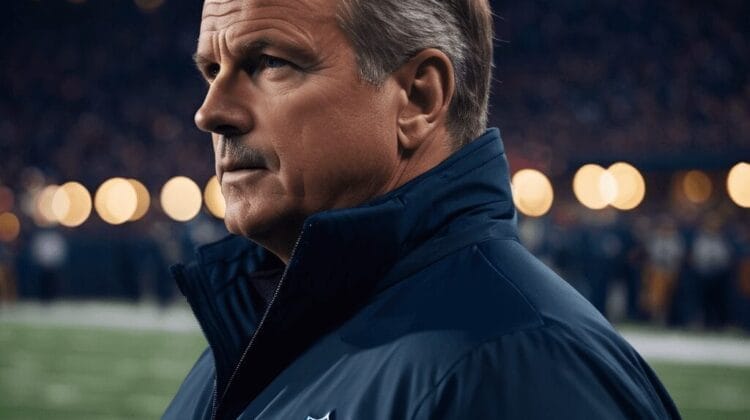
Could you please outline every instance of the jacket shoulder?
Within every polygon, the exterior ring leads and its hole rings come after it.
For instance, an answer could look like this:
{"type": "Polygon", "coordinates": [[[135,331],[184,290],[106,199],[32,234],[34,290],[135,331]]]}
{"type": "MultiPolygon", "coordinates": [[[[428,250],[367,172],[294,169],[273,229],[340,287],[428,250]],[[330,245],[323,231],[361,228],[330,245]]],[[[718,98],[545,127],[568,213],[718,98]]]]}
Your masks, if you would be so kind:
{"type": "Polygon", "coordinates": [[[483,341],[488,338],[543,325],[544,321],[538,310],[515,283],[507,280],[488,259],[481,245],[471,245],[449,255],[411,275],[382,292],[359,313],[357,325],[367,325],[366,335],[370,337],[386,336],[399,337],[424,331],[443,332],[452,337],[462,337],[471,341],[483,341]]]}
{"type": "MultiPolygon", "coordinates": [[[[463,352],[455,352],[454,357],[432,389],[423,398],[413,418],[551,418],[565,411],[572,418],[680,418],[673,403],[657,378],[633,348],[621,337],[595,308],[566,282],[533,256],[516,240],[488,240],[451,255],[431,275],[439,275],[432,288],[445,287],[442,304],[456,303],[449,311],[455,319],[463,319],[464,331],[473,331],[472,340],[464,341],[463,352]]],[[[437,308],[428,311],[434,315],[437,308]]]]}
{"type": "Polygon", "coordinates": [[[491,266],[497,281],[505,282],[512,286],[523,300],[528,304],[543,323],[554,323],[576,327],[585,325],[591,328],[608,330],[612,327],[593,305],[576,291],[572,286],[534,256],[524,247],[515,240],[490,240],[477,245],[479,252],[487,265],[491,266]]]}
{"type": "Polygon", "coordinates": [[[679,414],[666,391],[650,369],[636,354],[630,354],[625,347],[607,354],[588,348],[577,334],[560,325],[550,324],[538,328],[527,329],[499,337],[476,346],[461,356],[421,399],[411,418],[416,419],[489,418],[519,418],[538,419],[559,417],[562,412],[567,418],[652,419],[679,418],[679,414]]]}

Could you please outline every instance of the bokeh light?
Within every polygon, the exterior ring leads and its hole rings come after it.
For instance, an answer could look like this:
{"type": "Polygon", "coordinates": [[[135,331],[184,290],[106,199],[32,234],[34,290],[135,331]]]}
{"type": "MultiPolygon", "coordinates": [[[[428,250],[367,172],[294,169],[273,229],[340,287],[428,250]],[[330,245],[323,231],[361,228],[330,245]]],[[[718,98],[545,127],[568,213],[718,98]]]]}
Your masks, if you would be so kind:
{"type": "Polygon", "coordinates": [[[33,218],[36,224],[41,227],[49,227],[57,224],[57,219],[53,209],[53,198],[59,187],[58,185],[53,184],[45,187],[35,193],[33,218]]]}
{"type": "Polygon", "coordinates": [[[204,190],[204,201],[210,213],[214,216],[221,219],[225,218],[226,205],[224,197],[222,193],[220,185],[216,176],[213,176],[208,182],[204,190]]]}
{"type": "Polygon", "coordinates": [[[135,189],[129,181],[123,178],[113,178],[106,181],[100,186],[95,195],[94,206],[100,217],[107,223],[114,225],[118,225],[127,222],[134,214],[137,208],[137,194],[135,189]]]}
{"type": "Polygon", "coordinates": [[[84,223],[90,216],[92,209],[92,200],[89,192],[82,184],[75,182],[69,182],[61,186],[56,190],[52,200],[52,211],[56,219],[61,225],[69,227],[77,227],[84,223]]]}
{"type": "Polygon", "coordinates": [[[554,200],[554,194],[552,185],[548,178],[542,173],[536,170],[530,169],[524,169],[517,172],[512,178],[513,198],[515,204],[519,211],[528,216],[535,217],[539,217],[545,215],[551,207],[554,200]]]}
{"type": "Polygon", "coordinates": [[[613,176],[601,166],[594,164],[587,164],[580,168],[574,176],[573,185],[574,194],[583,205],[591,209],[603,209],[613,201],[617,196],[617,183],[613,176]]]}
{"type": "Polygon", "coordinates": [[[620,210],[631,210],[640,205],[644,198],[646,190],[645,181],[642,175],[636,168],[629,164],[624,162],[619,162],[610,166],[607,171],[613,178],[617,185],[615,198],[612,200],[611,205],[620,210]]]}
{"type": "Polygon", "coordinates": [[[695,204],[700,204],[706,202],[711,196],[713,187],[711,180],[706,173],[696,170],[692,170],[687,172],[682,179],[682,187],[685,197],[691,202],[695,204]]]}
{"type": "Polygon", "coordinates": [[[184,222],[193,219],[199,212],[201,208],[202,202],[201,190],[195,182],[188,178],[183,176],[178,176],[169,180],[162,188],[160,198],[162,208],[167,215],[174,220],[184,222]]]}
{"type": "Polygon", "coordinates": [[[20,233],[20,222],[17,216],[10,212],[0,213],[0,242],[12,242],[17,239],[20,233]]]}
{"type": "Polygon", "coordinates": [[[727,178],[727,190],[730,197],[734,203],[741,207],[750,208],[750,163],[742,162],[737,164],[731,169],[727,178]]]}
{"type": "Polygon", "coordinates": [[[136,208],[133,214],[128,221],[132,222],[139,220],[144,217],[150,208],[151,200],[150,194],[147,188],[139,181],[135,179],[128,179],[128,181],[134,189],[136,193],[136,208]]]}

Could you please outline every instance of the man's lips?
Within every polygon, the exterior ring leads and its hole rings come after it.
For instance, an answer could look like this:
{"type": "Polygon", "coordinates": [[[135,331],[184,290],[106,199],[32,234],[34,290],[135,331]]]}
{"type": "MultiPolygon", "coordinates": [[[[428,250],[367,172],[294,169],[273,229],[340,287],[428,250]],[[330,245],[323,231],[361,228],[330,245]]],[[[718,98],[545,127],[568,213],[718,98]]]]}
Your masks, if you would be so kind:
{"type": "Polygon", "coordinates": [[[231,162],[220,165],[220,170],[225,173],[227,172],[231,172],[247,170],[258,170],[267,169],[266,166],[256,163],[231,162]]]}
{"type": "Polygon", "coordinates": [[[264,172],[264,168],[252,168],[248,169],[239,169],[222,173],[221,184],[232,184],[244,182],[248,181],[248,177],[253,177],[258,175],[264,172]]]}

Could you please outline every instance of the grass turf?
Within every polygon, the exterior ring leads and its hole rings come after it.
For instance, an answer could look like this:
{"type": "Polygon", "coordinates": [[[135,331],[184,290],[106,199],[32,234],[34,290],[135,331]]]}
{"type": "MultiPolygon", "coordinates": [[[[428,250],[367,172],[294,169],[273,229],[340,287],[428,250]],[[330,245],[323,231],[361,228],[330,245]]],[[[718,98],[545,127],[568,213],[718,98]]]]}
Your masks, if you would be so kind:
{"type": "MultiPolygon", "coordinates": [[[[199,333],[174,333],[71,327],[34,326],[0,322],[0,418],[8,420],[49,418],[60,419],[138,419],[159,418],[190,367],[206,343],[199,333]]],[[[750,419],[750,368],[654,362],[653,366],[676,402],[685,419],[750,419]]]]}

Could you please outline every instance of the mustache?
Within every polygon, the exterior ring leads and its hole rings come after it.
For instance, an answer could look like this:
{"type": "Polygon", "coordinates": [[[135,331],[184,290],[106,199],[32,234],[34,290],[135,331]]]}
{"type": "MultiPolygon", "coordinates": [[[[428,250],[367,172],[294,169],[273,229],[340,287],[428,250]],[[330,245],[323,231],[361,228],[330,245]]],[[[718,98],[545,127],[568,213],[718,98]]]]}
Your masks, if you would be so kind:
{"type": "Polygon", "coordinates": [[[261,167],[266,168],[268,167],[266,159],[262,152],[258,149],[242,144],[239,140],[229,137],[221,137],[219,144],[219,153],[222,160],[228,160],[234,163],[234,166],[245,168],[254,168],[261,167]]]}

